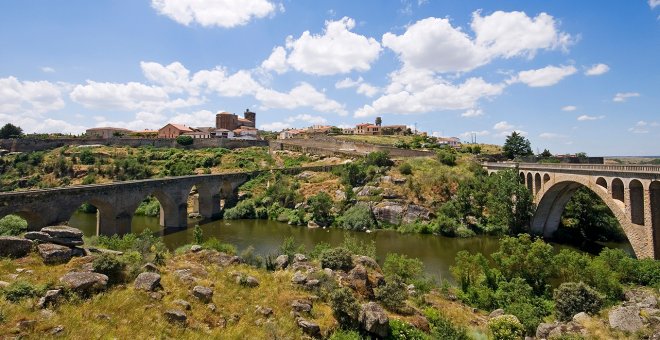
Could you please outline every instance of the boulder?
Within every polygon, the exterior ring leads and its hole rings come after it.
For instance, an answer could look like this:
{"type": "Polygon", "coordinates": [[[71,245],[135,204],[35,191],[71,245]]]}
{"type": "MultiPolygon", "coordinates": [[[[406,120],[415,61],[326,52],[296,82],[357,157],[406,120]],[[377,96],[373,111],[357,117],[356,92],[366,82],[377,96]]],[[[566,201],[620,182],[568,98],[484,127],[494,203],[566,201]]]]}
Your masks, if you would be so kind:
{"type": "Polygon", "coordinates": [[[303,254],[296,253],[297,254],[294,254],[293,260],[294,264],[296,262],[307,262],[308,260],[308,258],[303,254]]]}
{"type": "Polygon", "coordinates": [[[584,312],[580,312],[580,313],[575,314],[572,319],[573,321],[577,323],[582,324],[590,320],[591,318],[588,314],[584,312]]]}
{"type": "Polygon", "coordinates": [[[285,269],[288,265],[289,264],[289,260],[287,255],[280,255],[274,260],[275,268],[281,270],[285,269]]]}
{"type": "Polygon", "coordinates": [[[640,308],[633,306],[623,306],[614,308],[610,311],[608,316],[610,327],[620,330],[631,332],[635,332],[643,327],[643,321],[640,315],[640,308]]]}
{"type": "Polygon", "coordinates": [[[492,311],[489,315],[489,318],[494,318],[505,314],[505,312],[504,310],[500,308],[501,309],[496,309],[492,311]]]}
{"type": "Polygon", "coordinates": [[[160,272],[157,266],[154,264],[150,262],[149,262],[142,266],[142,270],[146,272],[152,272],[156,273],[160,272]]]}
{"type": "Polygon", "coordinates": [[[195,286],[192,291],[193,296],[194,296],[199,299],[203,302],[207,303],[211,302],[212,297],[213,295],[213,291],[211,288],[203,286],[195,286]]]}
{"type": "Polygon", "coordinates": [[[373,288],[369,280],[368,273],[365,267],[358,264],[348,273],[347,280],[347,284],[360,295],[368,299],[373,299],[374,295],[373,288]]]}
{"type": "Polygon", "coordinates": [[[110,249],[98,248],[90,247],[86,249],[91,253],[106,254],[112,255],[119,256],[123,255],[123,252],[119,251],[111,250],[110,249]]]}
{"type": "Polygon", "coordinates": [[[336,190],[335,192],[335,196],[336,200],[342,201],[346,199],[346,193],[342,190],[336,190]]]}
{"type": "Polygon", "coordinates": [[[174,300],[173,303],[180,306],[181,307],[185,310],[191,310],[191,304],[187,301],[180,299],[176,299],[178,300],[174,300]]]}
{"type": "Polygon", "coordinates": [[[36,320],[21,320],[16,324],[16,328],[20,331],[22,331],[34,329],[37,322],[36,320]]]}
{"type": "Polygon", "coordinates": [[[404,224],[412,223],[418,220],[426,221],[430,220],[433,214],[430,210],[424,207],[418,205],[410,204],[407,208],[402,220],[404,224]]]}
{"type": "Polygon", "coordinates": [[[83,239],[82,241],[83,233],[79,229],[67,226],[50,226],[41,229],[41,232],[49,235],[50,237],[49,242],[72,247],[72,246],[76,246],[83,245],[83,239]]]}
{"type": "Polygon", "coordinates": [[[138,275],[134,282],[135,289],[140,290],[151,292],[156,290],[162,288],[160,281],[161,281],[161,277],[158,273],[152,272],[143,272],[138,275]]]}
{"type": "Polygon", "coordinates": [[[354,265],[361,265],[367,268],[373,269],[378,271],[381,272],[381,268],[380,267],[376,261],[370,257],[361,255],[357,255],[352,258],[354,265]]]}
{"type": "Polygon", "coordinates": [[[581,338],[586,335],[585,329],[579,324],[575,322],[570,322],[566,323],[560,323],[555,327],[548,333],[548,339],[553,339],[557,338],[568,337],[577,335],[581,338]]]}
{"type": "Polygon", "coordinates": [[[292,310],[297,313],[307,313],[311,312],[313,305],[311,301],[310,300],[300,299],[296,299],[298,300],[294,300],[291,304],[292,310]]]}
{"type": "Polygon", "coordinates": [[[560,323],[557,322],[553,323],[540,323],[537,327],[536,334],[536,338],[539,339],[547,339],[551,331],[559,325],[559,324],[560,323]]]}
{"type": "Polygon", "coordinates": [[[69,272],[60,278],[60,282],[67,288],[77,293],[85,295],[101,291],[106,289],[108,281],[108,277],[106,275],[92,272],[69,272]]]}
{"type": "Polygon", "coordinates": [[[398,202],[387,201],[385,202],[381,202],[373,208],[373,212],[375,217],[378,221],[385,222],[392,224],[399,224],[403,216],[404,206],[398,202]]]}
{"type": "Polygon", "coordinates": [[[299,271],[297,271],[293,276],[291,281],[296,284],[305,284],[305,283],[307,280],[307,276],[301,272],[299,271]]]}
{"type": "Polygon", "coordinates": [[[388,188],[386,188],[382,190],[381,197],[384,199],[395,199],[400,198],[400,196],[397,192],[392,189],[388,188]]]}
{"type": "Polygon", "coordinates": [[[48,241],[49,243],[52,238],[50,235],[44,232],[36,231],[30,231],[26,233],[25,232],[24,236],[26,239],[47,243],[48,241]]]}
{"type": "Polygon", "coordinates": [[[179,310],[168,310],[164,312],[164,315],[167,321],[171,323],[180,324],[185,324],[187,319],[187,315],[183,311],[179,310]]]}
{"type": "Polygon", "coordinates": [[[242,281],[242,285],[249,287],[256,287],[260,285],[259,280],[252,276],[246,276],[242,281]]]}
{"type": "Polygon", "coordinates": [[[273,309],[268,307],[257,306],[255,312],[265,317],[269,317],[270,316],[273,314],[273,309]]]}
{"type": "Polygon", "coordinates": [[[312,280],[308,280],[305,284],[305,288],[309,290],[315,289],[319,287],[320,285],[320,280],[316,279],[310,279],[312,280]]]}
{"type": "Polygon", "coordinates": [[[201,245],[192,245],[190,249],[190,251],[195,253],[201,251],[203,249],[201,245]]]}
{"type": "Polygon", "coordinates": [[[319,338],[321,335],[320,326],[317,324],[313,322],[307,320],[303,318],[297,318],[296,321],[297,325],[302,329],[303,333],[304,333],[314,338],[319,338]]]}
{"type": "Polygon", "coordinates": [[[353,189],[356,194],[358,197],[375,196],[380,194],[381,190],[377,187],[373,186],[368,186],[368,185],[361,188],[355,188],[353,189]]]}
{"type": "Polygon", "coordinates": [[[0,236],[0,257],[20,258],[28,255],[31,249],[33,243],[30,240],[18,237],[10,236],[0,236]]]}
{"type": "Polygon", "coordinates": [[[389,318],[381,306],[374,302],[369,302],[362,305],[360,311],[358,320],[362,329],[367,332],[381,338],[387,337],[389,333],[389,318]]]}
{"type": "Polygon", "coordinates": [[[48,307],[56,303],[58,298],[61,296],[62,291],[59,289],[55,289],[53,290],[48,290],[43,297],[40,298],[37,304],[38,308],[43,309],[48,307]]]}
{"type": "Polygon", "coordinates": [[[316,229],[320,227],[320,225],[314,221],[313,220],[309,220],[311,221],[308,221],[307,227],[310,229],[316,229]]]}
{"type": "Polygon", "coordinates": [[[37,246],[38,253],[46,264],[55,264],[66,263],[70,260],[72,256],[72,252],[70,248],[65,246],[49,243],[42,243],[37,246]]]}

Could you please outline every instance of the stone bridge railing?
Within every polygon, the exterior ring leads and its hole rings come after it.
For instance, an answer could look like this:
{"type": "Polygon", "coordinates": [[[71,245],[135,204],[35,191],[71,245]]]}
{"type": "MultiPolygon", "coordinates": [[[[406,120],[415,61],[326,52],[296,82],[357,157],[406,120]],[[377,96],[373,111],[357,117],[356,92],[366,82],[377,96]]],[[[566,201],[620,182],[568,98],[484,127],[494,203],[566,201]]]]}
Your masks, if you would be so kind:
{"type": "Polygon", "coordinates": [[[133,214],[138,206],[147,196],[154,195],[161,205],[160,222],[164,228],[187,228],[188,199],[193,187],[197,189],[198,197],[196,204],[200,215],[208,219],[217,218],[221,212],[221,201],[225,201],[224,207],[236,201],[238,187],[252,178],[267,172],[278,172],[293,174],[305,171],[330,171],[341,164],[293,168],[281,168],[248,172],[241,172],[172,177],[56,188],[0,193],[0,217],[10,214],[15,214],[27,219],[29,230],[37,230],[45,226],[68,221],[73,213],[84,203],[92,204],[98,209],[97,220],[97,234],[111,235],[130,233],[133,214]]]}

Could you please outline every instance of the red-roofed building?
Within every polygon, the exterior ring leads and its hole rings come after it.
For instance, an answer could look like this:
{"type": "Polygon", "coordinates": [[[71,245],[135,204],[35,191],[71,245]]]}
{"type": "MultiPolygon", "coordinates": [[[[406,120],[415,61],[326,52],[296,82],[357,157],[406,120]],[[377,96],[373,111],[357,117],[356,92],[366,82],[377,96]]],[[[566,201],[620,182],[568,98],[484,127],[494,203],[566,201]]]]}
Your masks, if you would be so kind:
{"type": "Polygon", "coordinates": [[[355,134],[364,135],[379,135],[380,133],[380,126],[372,124],[367,123],[357,124],[355,130],[355,134]]]}
{"type": "Polygon", "coordinates": [[[186,125],[169,123],[162,128],[158,130],[158,138],[175,138],[185,133],[190,133],[194,130],[186,125]]]}

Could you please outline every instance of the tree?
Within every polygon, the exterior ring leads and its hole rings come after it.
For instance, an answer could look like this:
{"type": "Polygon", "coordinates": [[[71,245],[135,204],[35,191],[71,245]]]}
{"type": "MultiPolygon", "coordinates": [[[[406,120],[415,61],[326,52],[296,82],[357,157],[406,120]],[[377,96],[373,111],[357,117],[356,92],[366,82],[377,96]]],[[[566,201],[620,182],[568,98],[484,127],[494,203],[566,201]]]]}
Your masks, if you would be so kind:
{"type": "Polygon", "coordinates": [[[0,127],[0,137],[1,139],[14,138],[19,138],[23,136],[23,129],[10,123],[6,123],[1,129],[0,127]]]}
{"type": "Polygon", "coordinates": [[[382,122],[382,121],[381,117],[376,117],[375,121],[375,125],[380,126],[381,126],[382,122]]]}
{"type": "Polygon", "coordinates": [[[321,191],[316,195],[309,198],[307,202],[312,215],[312,219],[317,223],[323,226],[326,226],[331,224],[333,220],[333,215],[331,209],[333,204],[332,199],[325,191],[321,191]]]}
{"type": "Polygon", "coordinates": [[[549,158],[553,156],[551,152],[547,149],[543,149],[545,150],[541,153],[539,155],[540,158],[549,158]]]}
{"type": "Polygon", "coordinates": [[[194,141],[192,136],[182,135],[181,135],[176,138],[176,142],[181,145],[185,146],[190,145],[192,145],[194,141]]]}
{"type": "Polygon", "coordinates": [[[509,136],[507,136],[503,149],[504,155],[509,159],[514,159],[519,157],[528,156],[533,154],[529,140],[517,132],[515,131],[509,136]]]}

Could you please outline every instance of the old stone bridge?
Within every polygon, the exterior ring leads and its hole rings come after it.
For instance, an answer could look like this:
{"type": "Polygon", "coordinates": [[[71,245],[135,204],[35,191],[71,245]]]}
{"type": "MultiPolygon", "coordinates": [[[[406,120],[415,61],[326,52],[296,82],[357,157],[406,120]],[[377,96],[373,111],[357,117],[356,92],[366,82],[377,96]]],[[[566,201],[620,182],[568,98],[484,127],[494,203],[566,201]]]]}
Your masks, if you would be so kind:
{"type": "Polygon", "coordinates": [[[534,195],[537,208],[531,226],[533,232],[547,237],[551,236],[558,227],[562,213],[567,203],[578,188],[585,187],[597,194],[615,215],[634,250],[637,257],[660,259],[660,166],[648,165],[545,164],[529,163],[483,163],[484,167],[490,174],[499,170],[514,169],[519,173],[520,179],[534,195]]]}
{"type": "Polygon", "coordinates": [[[125,234],[131,232],[131,224],[134,213],[141,202],[150,195],[156,196],[160,204],[160,224],[165,228],[187,228],[188,199],[193,187],[198,191],[194,199],[195,211],[207,219],[217,218],[221,211],[221,201],[236,201],[238,187],[257,175],[271,171],[276,171],[294,174],[305,170],[314,171],[330,171],[334,166],[309,167],[265,170],[261,171],[185,176],[76,186],[48,189],[0,193],[0,217],[10,214],[21,216],[27,221],[29,230],[38,230],[42,227],[68,221],[74,212],[85,202],[97,207],[97,234],[104,235],[125,234]]]}

